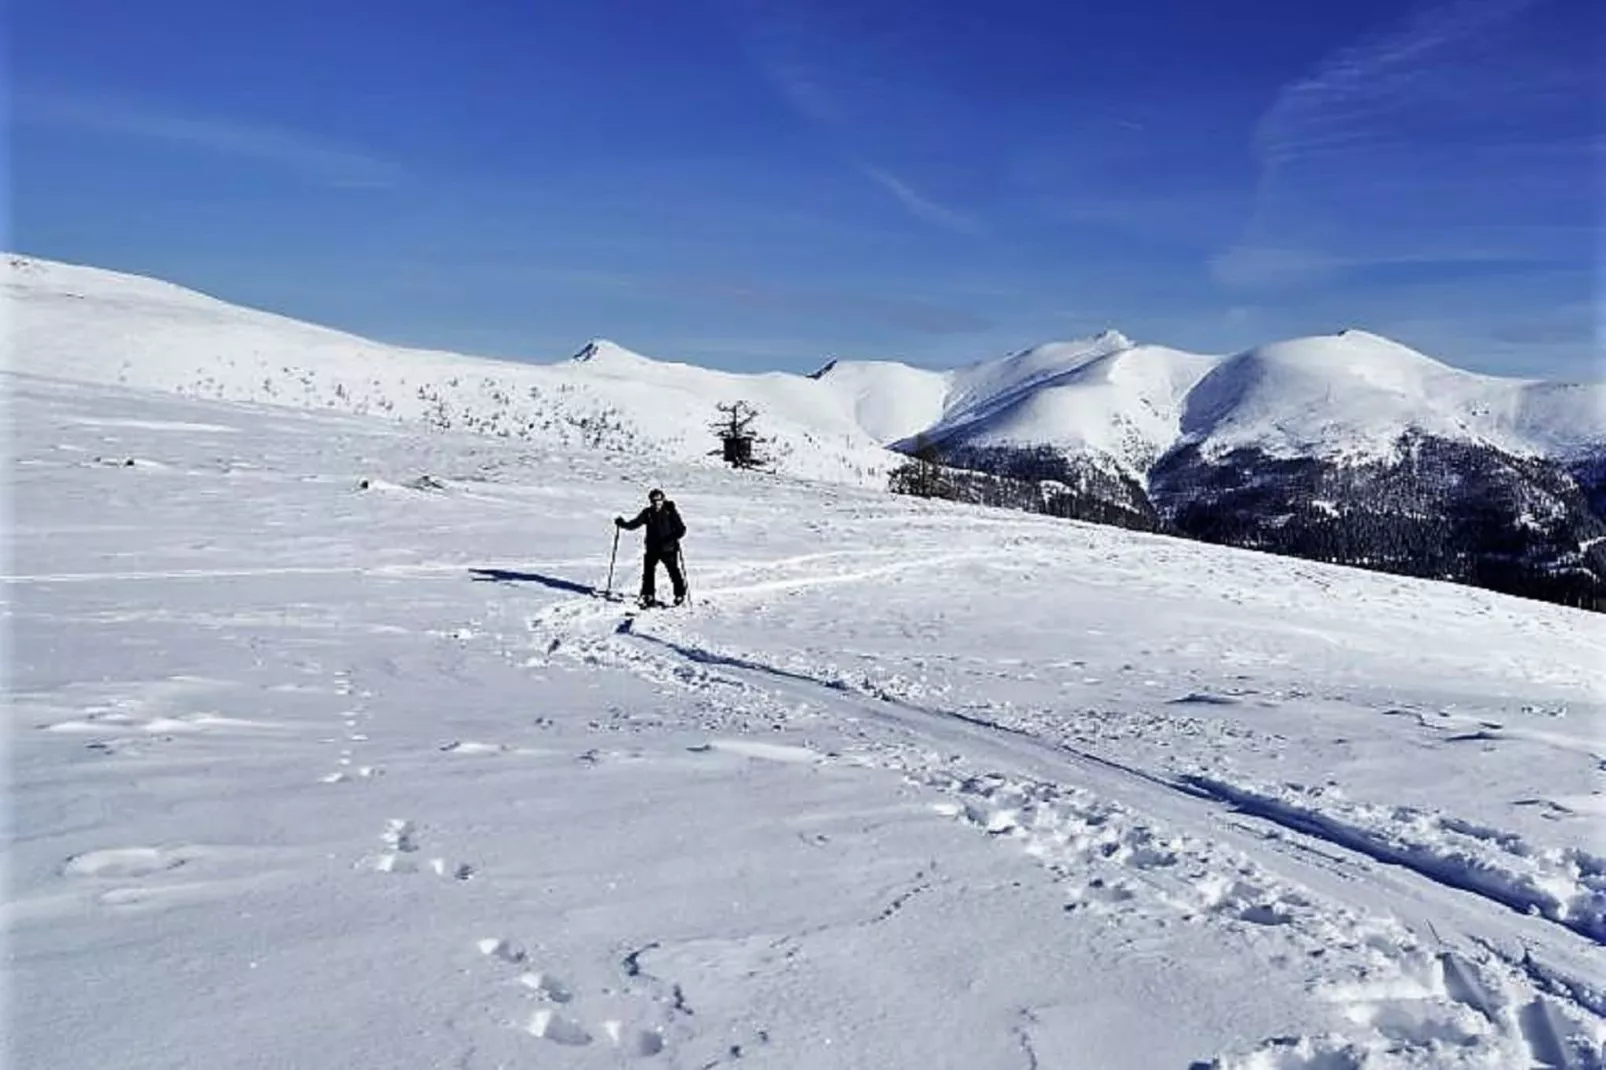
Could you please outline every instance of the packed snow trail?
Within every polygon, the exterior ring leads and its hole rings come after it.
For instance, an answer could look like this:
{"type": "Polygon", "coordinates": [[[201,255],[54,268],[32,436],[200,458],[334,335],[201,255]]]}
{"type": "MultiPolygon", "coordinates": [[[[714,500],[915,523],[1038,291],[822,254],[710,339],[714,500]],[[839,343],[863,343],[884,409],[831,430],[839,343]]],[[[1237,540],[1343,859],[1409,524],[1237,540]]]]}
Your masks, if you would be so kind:
{"type": "Polygon", "coordinates": [[[1601,618],[1472,591],[1027,517],[695,468],[624,471],[611,459],[448,435],[408,436],[380,424],[17,379],[7,609],[13,817],[5,910],[14,985],[8,1043],[20,1066],[157,1068],[327,1066],[1012,1067],[1191,1068],[1600,1067],[1602,947],[1572,920],[1598,916],[1601,618]],[[694,605],[633,616],[584,593],[604,583],[611,520],[656,484],[670,488],[686,517],[694,605]],[[1454,864],[1549,896],[1533,914],[1444,878],[1454,864]],[[1412,867],[1379,861],[1378,844],[1409,845],[1412,867]]]}

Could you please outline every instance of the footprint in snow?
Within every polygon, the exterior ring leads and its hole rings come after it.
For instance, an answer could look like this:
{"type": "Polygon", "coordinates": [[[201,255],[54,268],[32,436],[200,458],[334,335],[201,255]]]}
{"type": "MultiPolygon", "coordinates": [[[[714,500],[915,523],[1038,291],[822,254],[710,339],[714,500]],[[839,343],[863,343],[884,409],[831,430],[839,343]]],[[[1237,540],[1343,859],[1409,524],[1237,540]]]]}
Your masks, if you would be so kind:
{"type": "MultiPolygon", "coordinates": [[[[375,855],[368,856],[358,863],[358,868],[368,868],[378,872],[394,874],[416,872],[421,868],[415,856],[420,852],[417,829],[413,822],[403,819],[390,819],[380,837],[386,849],[375,855]]],[[[443,858],[435,857],[428,860],[424,868],[439,876],[462,882],[472,879],[478,871],[468,863],[451,863],[443,858]]]]}
{"type": "Polygon", "coordinates": [[[519,983],[537,994],[544,999],[557,1004],[565,1004],[572,1000],[573,994],[561,980],[550,973],[534,972],[526,972],[519,977],[519,983]]]}
{"type": "Polygon", "coordinates": [[[440,752],[469,756],[492,755],[511,753],[515,748],[510,745],[470,741],[459,741],[455,740],[439,747],[440,752]]]}
{"type": "Polygon", "coordinates": [[[1242,879],[1226,881],[1212,876],[1197,881],[1195,885],[1202,909],[1206,913],[1224,916],[1257,926],[1274,927],[1290,924],[1295,918],[1294,909],[1308,905],[1298,894],[1276,892],[1262,887],[1254,881],[1242,879]]]}
{"type": "Polygon", "coordinates": [[[551,1008],[541,1008],[533,1013],[525,1029],[534,1036],[567,1046],[582,1046],[592,1043],[592,1036],[579,1022],[562,1014],[551,1008]]]}
{"type": "Polygon", "coordinates": [[[186,853],[182,848],[126,847],[92,851],[70,857],[63,866],[64,875],[95,878],[134,878],[146,876],[181,867],[187,860],[186,853]]]}
{"type": "Polygon", "coordinates": [[[1211,705],[1226,706],[1239,704],[1240,700],[1232,696],[1218,694],[1210,692],[1195,691],[1169,701],[1173,705],[1211,705]]]}
{"type": "Polygon", "coordinates": [[[520,970],[517,982],[529,996],[541,1002],[518,1027],[528,1034],[562,1046],[579,1047],[603,1041],[628,1057],[650,1057],[662,1053],[666,1043],[663,1031],[655,1027],[641,1027],[616,1017],[604,1018],[591,1028],[578,1014],[569,1011],[576,997],[574,990],[557,974],[533,967],[531,954],[522,946],[506,938],[488,937],[478,941],[476,947],[483,956],[520,970]]]}
{"type": "Polygon", "coordinates": [[[486,938],[477,942],[477,947],[481,954],[515,966],[527,962],[528,954],[524,949],[506,939],[496,938],[486,938]]]}
{"type": "Polygon", "coordinates": [[[358,766],[350,769],[340,769],[320,777],[319,782],[327,784],[332,784],[349,782],[355,780],[365,780],[374,778],[383,774],[383,768],[375,766],[358,766]]]}

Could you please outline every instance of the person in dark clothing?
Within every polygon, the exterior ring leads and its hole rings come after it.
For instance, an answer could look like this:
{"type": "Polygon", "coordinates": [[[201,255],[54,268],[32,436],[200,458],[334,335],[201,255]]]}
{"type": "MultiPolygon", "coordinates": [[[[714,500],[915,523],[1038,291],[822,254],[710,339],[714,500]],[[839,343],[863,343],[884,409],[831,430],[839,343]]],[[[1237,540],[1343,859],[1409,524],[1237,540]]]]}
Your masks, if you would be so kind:
{"type": "Polygon", "coordinates": [[[680,565],[679,541],[686,533],[685,525],[672,501],[667,501],[662,491],[655,488],[649,494],[649,505],[631,520],[615,517],[616,527],[631,531],[645,526],[645,555],[640,601],[643,606],[654,604],[657,565],[661,562],[668,571],[673,588],[675,605],[683,604],[686,594],[686,583],[680,565]]]}

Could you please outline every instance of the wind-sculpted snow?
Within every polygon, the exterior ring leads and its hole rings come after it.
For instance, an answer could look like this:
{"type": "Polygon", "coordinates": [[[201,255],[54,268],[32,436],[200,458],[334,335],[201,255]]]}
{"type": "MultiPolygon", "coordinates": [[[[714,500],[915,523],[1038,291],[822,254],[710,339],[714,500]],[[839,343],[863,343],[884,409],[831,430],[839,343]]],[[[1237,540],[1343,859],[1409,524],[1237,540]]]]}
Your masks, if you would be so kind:
{"type": "MultiPolygon", "coordinates": [[[[19,1065],[139,1070],[261,1066],[947,1068],[1600,1068],[1606,1021],[1597,920],[1602,618],[1478,591],[1017,514],[519,441],[377,419],[13,377],[9,615],[8,1046],[19,1065]],[[666,487],[688,520],[689,607],[637,612],[607,598],[613,516],[666,487]],[[1448,859],[1491,882],[1445,881],[1448,859]]],[[[615,563],[613,594],[633,594],[642,550],[627,537],[615,563]]]]}

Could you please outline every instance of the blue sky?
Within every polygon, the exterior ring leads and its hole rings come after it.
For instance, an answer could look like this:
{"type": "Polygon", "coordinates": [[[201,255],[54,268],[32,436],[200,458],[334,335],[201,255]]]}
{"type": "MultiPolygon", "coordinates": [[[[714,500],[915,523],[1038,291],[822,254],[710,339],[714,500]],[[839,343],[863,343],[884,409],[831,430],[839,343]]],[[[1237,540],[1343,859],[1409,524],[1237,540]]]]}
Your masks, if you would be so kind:
{"type": "Polygon", "coordinates": [[[272,5],[190,0],[58,0],[10,6],[11,249],[159,276],[232,300],[398,342],[544,361],[602,335],[652,355],[738,369],[809,369],[834,356],[948,365],[1114,326],[1137,339],[1223,353],[1279,337],[1364,326],[1478,371],[1561,377],[1599,376],[1602,16],[1590,0],[1451,0],[1447,3],[995,0],[987,4],[906,0],[593,0],[589,3],[283,0],[272,5]]]}

